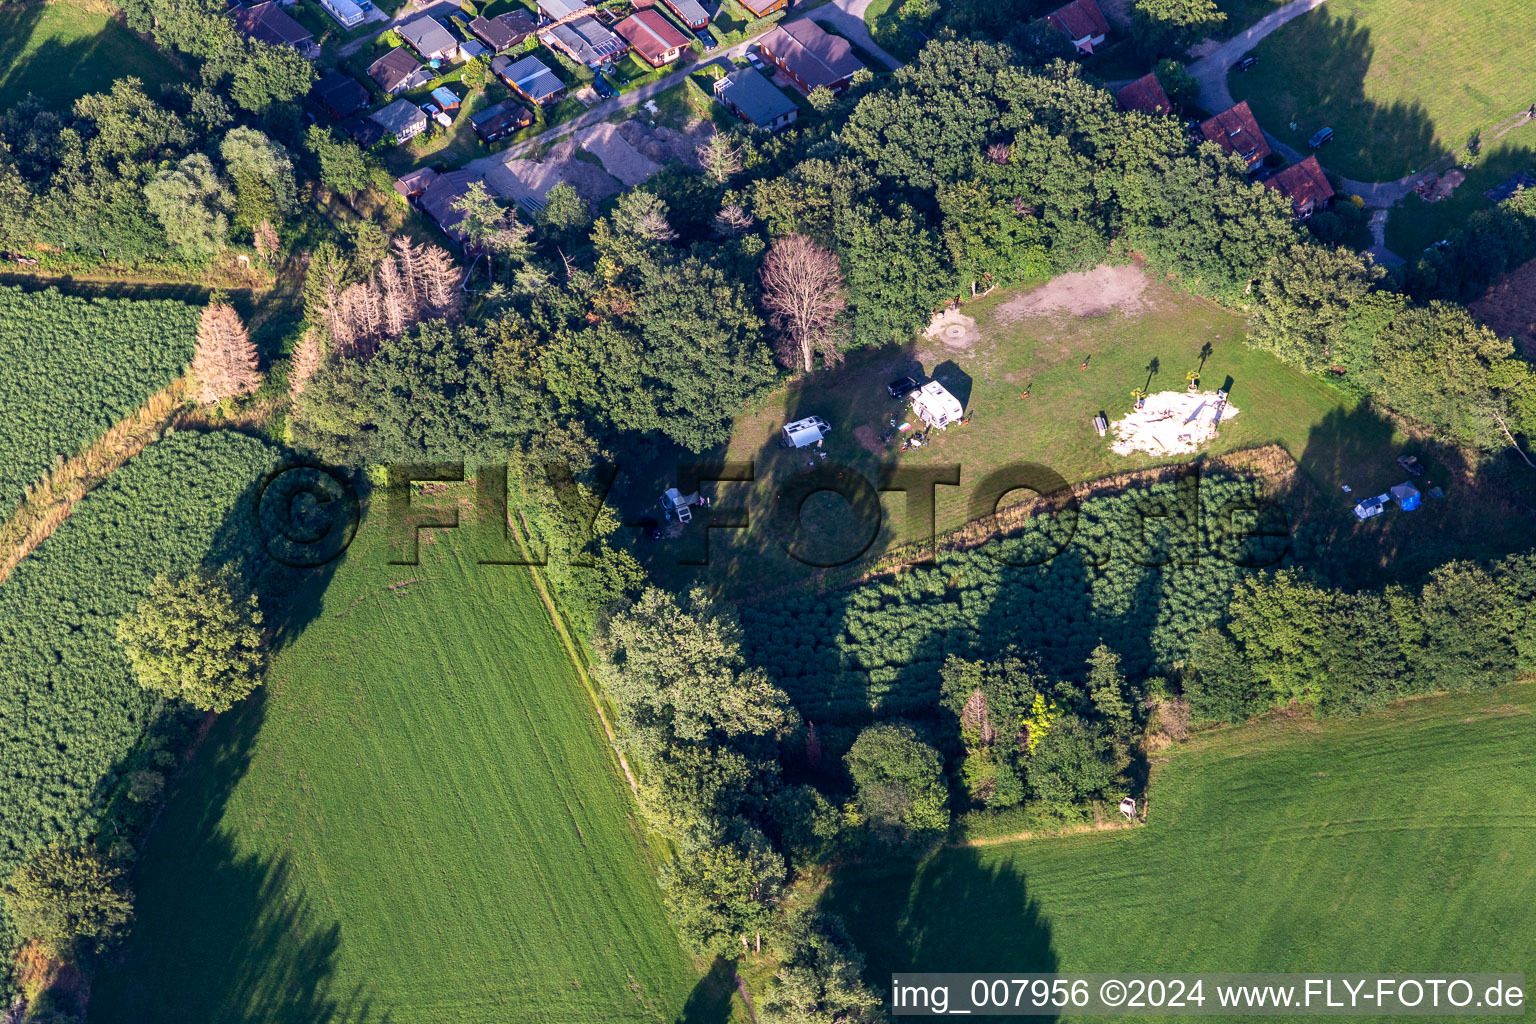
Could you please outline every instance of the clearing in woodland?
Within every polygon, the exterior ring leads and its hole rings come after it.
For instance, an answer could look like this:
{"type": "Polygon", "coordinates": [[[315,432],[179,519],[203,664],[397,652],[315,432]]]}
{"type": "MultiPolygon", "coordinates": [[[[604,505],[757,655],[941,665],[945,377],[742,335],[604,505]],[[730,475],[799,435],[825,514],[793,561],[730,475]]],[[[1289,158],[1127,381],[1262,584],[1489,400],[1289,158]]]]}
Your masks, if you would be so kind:
{"type": "Polygon", "coordinates": [[[264,691],[237,710],[220,716],[169,804],[140,862],[133,938],[97,978],[91,1005],[92,1024],[154,1020],[162,1024],[387,1020],[397,1024],[461,1024],[722,1021],[731,1013],[728,973],[701,981],[666,919],[640,818],[590,703],[525,567],[480,565],[467,534],[423,534],[419,565],[393,565],[382,514],[368,515],[308,628],[277,658],[264,691]]]}
{"type": "Polygon", "coordinates": [[[1365,972],[1529,971],[1536,958],[1536,801],[1530,786],[1536,762],[1529,740],[1536,721],[1536,684],[1521,683],[1490,692],[1411,700],[1355,719],[1310,720],[1279,715],[1198,735],[1153,769],[1147,825],[1115,831],[946,850],[918,864],[889,861],[840,870],[826,900],[848,923],[867,960],[867,979],[888,987],[892,971],[1067,972],[1228,971],[1248,967],[1280,972],[1337,969],[1365,972]]]}

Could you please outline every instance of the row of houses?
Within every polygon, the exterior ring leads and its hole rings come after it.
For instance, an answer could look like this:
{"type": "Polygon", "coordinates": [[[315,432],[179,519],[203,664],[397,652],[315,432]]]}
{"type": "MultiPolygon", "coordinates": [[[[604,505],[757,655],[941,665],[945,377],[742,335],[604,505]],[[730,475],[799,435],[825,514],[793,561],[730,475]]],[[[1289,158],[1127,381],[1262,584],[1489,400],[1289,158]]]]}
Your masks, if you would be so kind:
{"type": "MultiPolygon", "coordinates": [[[[1226,151],[1242,158],[1252,173],[1258,170],[1273,150],[1247,103],[1243,101],[1197,124],[1194,133],[1197,138],[1214,143],[1226,151]]],[[[1292,201],[1293,216],[1304,221],[1318,210],[1325,208],[1335,194],[1315,156],[1308,157],[1265,178],[1264,184],[1276,189],[1292,201]]],[[[1120,88],[1116,95],[1122,108],[1157,115],[1173,113],[1173,106],[1155,73],[1150,73],[1120,88]]]]}

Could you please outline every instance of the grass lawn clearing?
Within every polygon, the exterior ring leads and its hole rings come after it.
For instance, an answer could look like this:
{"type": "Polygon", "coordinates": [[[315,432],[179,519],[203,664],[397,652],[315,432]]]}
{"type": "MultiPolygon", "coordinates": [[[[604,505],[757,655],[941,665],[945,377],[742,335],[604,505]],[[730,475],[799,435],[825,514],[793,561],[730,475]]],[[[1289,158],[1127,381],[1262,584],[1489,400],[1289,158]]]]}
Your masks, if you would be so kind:
{"type": "Polygon", "coordinates": [[[666,920],[638,814],[583,688],[525,568],[478,565],[469,533],[423,535],[419,566],[392,566],[381,514],[368,514],[309,627],[277,659],[263,695],[217,720],[139,862],[134,939],[94,982],[92,1022],[204,1023],[387,1019],[397,1024],[460,1022],[719,1021],[729,1015],[730,988],[703,984],[666,920]]]}
{"type": "Polygon", "coordinates": [[[71,3],[32,3],[0,9],[0,106],[8,107],[31,93],[44,100],[50,108],[67,111],[76,99],[89,93],[109,91],[113,80],[131,75],[140,78],[148,95],[155,98],[164,86],[186,80],[179,70],[153,48],[103,11],[71,3]]]}
{"type": "MultiPolygon", "coordinates": [[[[776,489],[815,459],[808,450],[788,451],[776,446],[782,424],[816,414],[833,425],[825,450],[829,457],[874,480],[878,464],[961,465],[961,486],[937,488],[937,531],[958,529],[970,518],[970,487],[994,470],[1022,460],[1049,466],[1071,484],[1188,459],[1113,455],[1090,423],[1101,410],[1112,422],[1130,410],[1132,389],[1182,390],[1186,372],[1200,366],[1207,391],[1227,384],[1240,415],[1222,425],[1209,451],[1217,454],[1276,442],[1287,449],[1321,491],[1336,493],[1342,482],[1361,488],[1393,483],[1394,432],[1340,391],[1244,344],[1243,318],[1151,281],[1132,268],[1118,268],[1115,278],[1144,286],[1124,309],[1085,309],[1076,314],[1021,316],[1017,305],[1035,295],[1039,286],[1008,289],[961,307],[976,323],[977,341],[963,351],[934,340],[851,353],[841,367],[819,371],[769,396],[761,408],[738,413],[734,438],[720,458],[757,463],[754,484],[715,484],[721,505],[746,500],[751,524],[747,530],[710,530],[708,570],[676,566],[677,557],[702,558],[703,530],[695,527],[677,541],[635,548],[655,573],[679,586],[707,571],[710,580],[757,587],[764,578],[786,583],[806,568],[790,561],[768,528],[776,489]],[[971,423],[932,434],[930,446],[904,454],[878,440],[893,418],[914,422],[903,404],[887,397],[886,382],[910,373],[936,376],[962,401],[971,423]]],[[[625,458],[613,499],[631,522],[655,510],[657,495],[676,482],[676,466],[697,458],[666,450],[641,458],[625,458]]],[[[842,498],[816,494],[803,510],[802,529],[837,536],[855,525],[842,498]]],[[[923,535],[920,525],[905,523],[904,497],[894,492],[884,497],[885,518],[867,558],[923,535]]]]}
{"type": "Polygon", "coordinates": [[[1228,76],[1234,98],[1248,101],[1264,129],[1300,150],[1319,127],[1332,126],[1337,135],[1319,156],[1330,170],[1360,181],[1391,181],[1426,167],[1444,154],[1465,145],[1475,132],[1487,131],[1524,109],[1536,96],[1536,64],[1529,60],[1530,11],[1525,5],[1504,0],[1356,0],[1340,8],[1328,3],[1290,22],[1255,47],[1261,62],[1248,72],[1228,76]]]}
{"type": "Polygon", "coordinates": [[[1536,171],[1536,125],[1528,124],[1511,131],[1501,140],[1487,148],[1473,167],[1465,171],[1466,179],[1445,199],[1430,204],[1412,193],[1391,210],[1386,230],[1386,245],[1411,263],[1421,255],[1424,248],[1446,238],[1452,230],[1463,226],[1473,212],[1493,206],[1485,193],[1521,171],[1536,171]]]}
{"type": "Polygon", "coordinates": [[[893,862],[862,865],[839,871],[825,903],[844,916],[867,961],[868,980],[888,989],[892,971],[1066,972],[1283,971],[1337,969],[1402,973],[1490,970],[1527,971],[1536,958],[1536,799],[1529,784],[1536,767],[1529,741],[1536,715],[1536,685],[1523,683],[1484,693],[1407,701],[1357,719],[1317,721],[1280,716],[1197,736],[1152,771],[1148,825],[1114,831],[945,850],[920,864],[893,862]]]}

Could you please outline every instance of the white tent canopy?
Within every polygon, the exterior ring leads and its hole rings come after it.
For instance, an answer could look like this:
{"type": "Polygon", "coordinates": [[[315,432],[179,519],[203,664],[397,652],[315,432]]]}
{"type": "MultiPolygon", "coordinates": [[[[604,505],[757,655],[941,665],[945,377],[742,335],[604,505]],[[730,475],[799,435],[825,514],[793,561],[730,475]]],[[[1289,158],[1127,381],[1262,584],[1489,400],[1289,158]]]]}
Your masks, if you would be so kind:
{"type": "Polygon", "coordinates": [[[912,393],[909,397],[914,414],[931,428],[944,429],[949,425],[960,421],[963,417],[963,408],[959,400],[937,381],[931,381],[912,393]]]}

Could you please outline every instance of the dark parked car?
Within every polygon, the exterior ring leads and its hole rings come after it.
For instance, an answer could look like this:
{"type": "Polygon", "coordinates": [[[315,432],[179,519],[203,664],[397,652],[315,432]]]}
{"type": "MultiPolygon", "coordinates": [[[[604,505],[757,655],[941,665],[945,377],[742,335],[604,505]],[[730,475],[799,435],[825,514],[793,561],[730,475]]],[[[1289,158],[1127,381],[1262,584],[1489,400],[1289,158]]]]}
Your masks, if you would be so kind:
{"type": "Polygon", "coordinates": [[[594,89],[599,95],[605,98],[610,98],[618,95],[618,92],[602,73],[595,74],[593,83],[594,89]]]}
{"type": "Polygon", "coordinates": [[[1332,127],[1324,127],[1316,132],[1309,138],[1308,143],[1309,148],[1316,149],[1333,140],[1334,134],[1332,127]]]}
{"type": "Polygon", "coordinates": [[[706,52],[713,51],[717,46],[718,42],[714,35],[707,31],[700,32],[697,36],[706,52]]]}
{"type": "Polygon", "coordinates": [[[1232,70],[1236,72],[1241,72],[1250,69],[1258,63],[1258,58],[1254,55],[1250,53],[1243,56],[1233,65],[1232,70]]]}
{"type": "Polygon", "coordinates": [[[1415,456],[1409,455],[1404,455],[1397,458],[1397,463],[1412,476],[1419,476],[1423,474],[1424,468],[1422,464],[1415,456]]]}
{"type": "Polygon", "coordinates": [[[913,391],[918,390],[922,384],[912,376],[906,376],[887,384],[887,390],[890,397],[898,399],[904,398],[913,391]]]}

